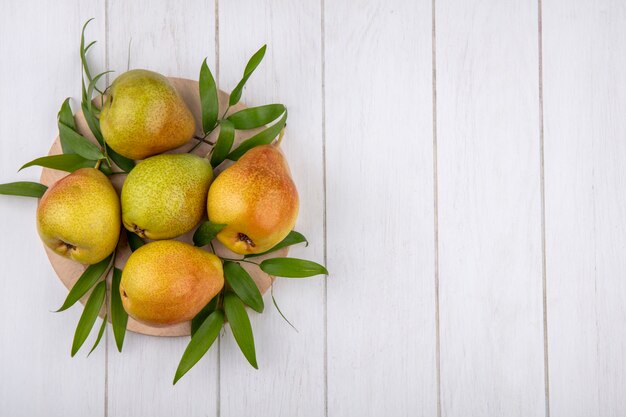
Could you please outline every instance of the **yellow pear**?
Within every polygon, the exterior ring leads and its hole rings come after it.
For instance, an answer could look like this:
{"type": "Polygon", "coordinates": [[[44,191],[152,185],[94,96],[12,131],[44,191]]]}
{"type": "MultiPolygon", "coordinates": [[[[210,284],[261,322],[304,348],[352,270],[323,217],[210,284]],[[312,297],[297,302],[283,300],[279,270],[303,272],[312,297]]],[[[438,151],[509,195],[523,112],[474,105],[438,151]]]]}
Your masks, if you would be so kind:
{"type": "Polygon", "coordinates": [[[256,254],[270,249],[286,237],[293,228],[297,219],[299,203],[297,190],[292,180],[291,175],[286,159],[277,146],[265,145],[253,148],[247,152],[236,162],[217,177],[209,190],[207,206],[209,219],[214,223],[227,225],[217,236],[218,240],[230,250],[239,254],[256,254]]]}
{"type": "Polygon", "coordinates": [[[108,145],[119,154],[132,159],[141,159],[179,147],[189,141],[195,132],[195,123],[193,115],[180,95],[166,77],[154,72],[139,69],[129,71],[119,76],[112,84],[107,93],[107,97],[100,116],[101,131],[108,145]]]}
{"type": "Polygon", "coordinates": [[[214,175],[209,160],[190,154],[164,154],[148,158],[139,163],[128,175],[124,183],[121,194],[123,224],[127,229],[149,239],[167,239],[179,236],[193,229],[202,219],[205,213],[207,194],[214,175]]]}
{"type": "Polygon", "coordinates": [[[94,264],[102,260],[112,253],[117,244],[120,231],[120,205],[118,196],[108,178],[101,172],[93,168],[82,168],[63,178],[46,191],[39,204],[37,211],[37,226],[40,237],[47,246],[59,254],[84,264],[94,264]]]}
{"type": "Polygon", "coordinates": [[[222,264],[219,258],[211,253],[179,241],[165,240],[146,244],[132,253],[124,267],[119,290],[125,310],[133,317],[139,321],[155,325],[169,325],[190,320],[216,295],[220,292],[224,285],[222,264]]]}

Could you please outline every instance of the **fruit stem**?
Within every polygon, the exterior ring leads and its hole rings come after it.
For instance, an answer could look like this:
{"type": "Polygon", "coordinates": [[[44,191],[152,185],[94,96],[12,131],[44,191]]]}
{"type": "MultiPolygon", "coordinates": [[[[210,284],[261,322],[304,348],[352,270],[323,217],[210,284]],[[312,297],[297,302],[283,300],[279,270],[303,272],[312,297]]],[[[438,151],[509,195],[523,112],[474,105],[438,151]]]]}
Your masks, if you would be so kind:
{"type": "Polygon", "coordinates": [[[100,167],[102,162],[102,159],[101,159],[97,161],[94,167],[97,171],[100,167]]]}

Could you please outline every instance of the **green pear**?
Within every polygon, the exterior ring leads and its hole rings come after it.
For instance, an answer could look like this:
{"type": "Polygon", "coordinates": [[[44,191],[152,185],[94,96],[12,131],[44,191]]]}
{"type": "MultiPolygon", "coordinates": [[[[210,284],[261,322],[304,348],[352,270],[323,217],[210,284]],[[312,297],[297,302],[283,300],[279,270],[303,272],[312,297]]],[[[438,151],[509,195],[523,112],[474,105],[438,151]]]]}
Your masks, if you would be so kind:
{"type": "Polygon", "coordinates": [[[177,237],[193,229],[202,219],[205,213],[207,194],[214,175],[209,160],[190,154],[164,154],[148,158],[139,163],[128,175],[124,183],[121,194],[122,210],[122,218],[125,228],[145,238],[159,240],[177,237]]]}
{"type": "Polygon", "coordinates": [[[213,254],[180,241],[165,240],[146,244],[131,254],[124,268],[119,289],[124,308],[135,319],[155,325],[169,325],[190,320],[197,315],[200,311],[225,286],[221,259],[213,254]]]}
{"type": "Polygon", "coordinates": [[[107,177],[101,172],[93,168],[82,168],[63,178],[45,192],[39,204],[37,211],[37,226],[39,234],[44,243],[56,253],[84,264],[94,264],[101,261],[113,252],[117,244],[120,232],[120,202],[117,194],[107,177]]]}
{"type": "Polygon", "coordinates": [[[191,139],[195,131],[195,123],[193,115],[180,95],[166,77],[154,72],[145,70],[131,70],[119,76],[112,84],[107,93],[107,97],[100,115],[100,124],[102,133],[107,144],[116,152],[130,159],[141,159],[179,147],[191,139]]]}

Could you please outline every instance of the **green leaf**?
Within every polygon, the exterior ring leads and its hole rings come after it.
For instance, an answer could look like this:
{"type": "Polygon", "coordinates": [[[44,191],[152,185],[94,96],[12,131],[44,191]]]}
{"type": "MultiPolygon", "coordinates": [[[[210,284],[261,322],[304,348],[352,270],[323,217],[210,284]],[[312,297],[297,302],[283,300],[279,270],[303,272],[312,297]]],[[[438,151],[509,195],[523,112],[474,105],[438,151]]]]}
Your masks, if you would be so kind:
{"type": "Polygon", "coordinates": [[[216,310],[219,296],[218,293],[191,321],[191,335],[193,336],[202,324],[211,313],[216,310]]]}
{"type": "Polygon", "coordinates": [[[195,246],[200,247],[204,246],[210,243],[225,226],[227,225],[223,224],[216,224],[209,221],[205,221],[202,225],[198,227],[193,236],[193,241],[195,246]]]}
{"type": "Polygon", "coordinates": [[[145,244],[145,243],[141,237],[134,233],[127,230],[126,233],[129,246],[133,252],[135,251],[145,244]]]}
{"type": "Polygon", "coordinates": [[[221,311],[214,311],[201,325],[191,339],[183,355],[176,371],[173,383],[174,384],[192,368],[206,353],[217,338],[224,323],[224,313],[221,311]]]}
{"type": "Polygon", "coordinates": [[[257,146],[271,143],[280,132],[284,128],[288,114],[286,110],[282,117],[278,122],[266,129],[241,143],[236,149],[227,156],[227,159],[235,161],[239,159],[244,154],[249,150],[257,146]]]}
{"type": "Polygon", "coordinates": [[[260,267],[263,271],[271,275],[276,276],[292,278],[300,278],[323,274],[328,275],[327,269],[323,266],[317,263],[311,261],[293,258],[274,258],[270,259],[267,259],[261,262],[260,267]]]}
{"type": "Polygon", "coordinates": [[[92,348],[88,354],[87,356],[89,356],[96,348],[99,344],[101,340],[105,330],[108,317],[106,314],[102,321],[102,323],[95,342],[92,348]]]}
{"type": "Polygon", "coordinates": [[[220,131],[218,139],[212,153],[211,160],[211,164],[214,168],[221,164],[226,158],[233,144],[235,134],[233,125],[230,121],[226,120],[222,120],[220,123],[220,131]]]}
{"type": "Polygon", "coordinates": [[[286,322],[298,333],[299,333],[298,329],[290,322],[282,312],[277,303],[273,293],[273,283],[270,288],[271,288],[271,296],[273,304],[276,309],[285,322],[286,322]]]}
{"type": "Polygon", "coordinates": [[[62,123],[67,126],[75,130],[76,128],[74,116],[70,104],[70,99],[68,96],[62,104],[58,114],[58,122],[62,123]]]}
{"type": "Polygon", "coordinates": [[[109,255],[107,258],[94,265],[91,265],[86,269],[73,286],[67,296],[63,304],[56,312],[64,311],[73,305],[84,296],[101,277],[103,275],[111,261],[112,255],[109,255]]]}
{"type": "Polygon", "coordinates": [[[291,231],[283,240],[267,251],[257,254],[253,254],[247,255],[243,258],[249,258],[261,256],[265,255],[269,253],[274,252],[282,248],[300,243],[306,242],[308,247],[308,242],[305,236],[300,233],[295,231],[291,231]]]}
{"type": "Polygon", "coordinates": [[[87,100],[86,104],[89,111],[91,114],[93,105],[92,103],[92,99],[93,93],[96,88],[96,85],[100,78],[105,75],[114,71],[110,70],[101,73],[95,76],[89,83],[87,91],[87,100]]]}
{"type": "MultiPolygon", "coordinates": [[[[67,99],[63,102],[58,114],[58,125],[63,124],[69,127],[74,130],[76,129],[74,117],[70,105],[70,98],[65,98],[67,99]]],[[[73,152],[70,146],[67,142],[64,135],[60,135],[60,142],[62,149],[63,153],[71,153],[73,152]]]]}
{"type": "Polygon", "coordinates": [[[111,287],[111,319],[115,341],[119,352],[121,352],[126,332],[128,319],[128,315],[123,306],[119,289],[121,280],[122,272],[119,268],[114,268],[111,287]]]}
{"type": "Polygon", "coordinates": [[[242,301],[256,311],[262,313],[264,308],[264,304],[262,296],[256,284],[247,271],[238,263],[229,261],[225,261],[223,266],[224,270],[224,275],[228,283],[232,289],[242,301]]]}
{"type": "Polygon", "coordinates": [[[213,76],[208,66],[205,58],[201,67],[199,79],[199,90],[202,113],[202,120],[203,130],[206,135],[209,132],[214,128],[218,118],[219,105],[217,87],[213,76]]]}
{"type": "Polygon", "coordinates": [[[103,159],[104,157],[99,148],[88,140],[88,139],[76,132],[69,127],[63,124],[59,124],[60,135],[65,135],[65,140],[74,152],[82,156],[87,159],[96,160],[103,159]]]}
{"type": "Polygon", "coordinates": [[[224,300],[224,309],[234,337],[242,352],[250,364],[256,369],[258,369],[255,350],[254,340],[251,325],[243,302],[235,293],[226,293],[224,300]]]}
{"type": "Polygon", "coordinates": [[[79,169],[84,168],[94,167],[97,161],[86,159],[77,154],[69,153],[68,154],[64,154],[41,157],[27,163],[20,168],[20,171],[25,168],[33,166],[39,166],[69,172],[73,172],[79,169]]]}
{"type": "MultiPolygon", "coordinates": [[[[104,163],[100,165],[99,170],[105,174],[105,175],[109,176],[113,174],[113,172],[109,166],[106,164],[104,163]]],[[[94,160],[94,166],[95,164],[96,160],[95,162],[94,160]]]]}
{"type": "Polygon", "coordinates": [[[85,45],[85,31],[88,24],[95,18],[90,18],[92,19],[87,20],[82,28],[80,46],[80,55],[81,61],[85,75],[86,75],[89,82],[92,80],[86,59],[86,54],[90,47],[96,43],[95,41],[91,42],[86,48],[85,45]]]}
{"type": "Polygon", "coordinates": [[[258,66],[262,60],[265,54],[266,50],[266,45],[263,45],[250,59],[246,65],[242,79],[232,91],[229,98],[229,106],[232,106],[239,102],[241,97],[243,88],[245,84],[251,75],[258,66]]]}
{"type": "Polygon", "coordinates": [[[99,120],[95,116],[92,111],[84,101],[81,105],[82,111],[88,126],[89,126],[90,130],[100,145],[104,147],[104,139],[100,129],[99,120]]]}
{"type": "Polygon", "coordinates": [[[7,195],[20,196],[41,198],[46,191],[48,187],[42,184],[34,182],[14,182],[12,183],[0,184],[0,195],[7,195]]]}
{"type": "Polygon", "coordinates": [[[263,126],[273,121],[285,112],[285,106],[281,104],[269,104],[262,106],[254,107],[245,109],[230,115],[227,119],[232,122],[235,128],[240,130],[251,129],[263,126]]]}
{"type": "Polygon", "coordinates": [[[73,357],[84,343],[94,325],[105,299],[106,289],[106,285],[105,281],[101,281],[94,289],[85,305],[83,312],[79,320],[75,333],[71,351],[71,356],[73,357]]]}
{"type": "Polygon", "coordinates": [[[109,156],[117,166],[125,172],[128,173],[135,167],[135,161],[129,158],[123,156],[119,154],[107,145],[104,146],[107,146],[107,151],[109,156]]]}

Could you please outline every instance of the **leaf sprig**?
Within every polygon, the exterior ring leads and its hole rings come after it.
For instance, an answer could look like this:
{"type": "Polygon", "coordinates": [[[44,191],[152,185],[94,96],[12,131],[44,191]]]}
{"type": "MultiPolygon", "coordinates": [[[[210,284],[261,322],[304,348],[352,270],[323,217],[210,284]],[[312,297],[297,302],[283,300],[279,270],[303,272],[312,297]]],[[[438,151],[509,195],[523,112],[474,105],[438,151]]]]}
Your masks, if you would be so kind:
{"type": "Polygon", "coordinates": [[[201,66],[199,80],[199,92],[201,104],[204,137],[196,137],[197,142],[188,152],[194,151],[218,126],[220,129],[219,136],[211,151],[211,165],[215,168],[227,159],[235,161],[248,150],[255,146],[271,143],[281,132],[285,127],[287,116],[287,108],[282,104],[272,104],[244,109],[228,116],[229,109],[240,101],[245,84],[261,62],[265,54],[267,45],[263,45],[249,60],[245,68],[242,78],[230,94],[228,105],[221,118],[218,117],[219,111],[219,101],[217,85],[205,59],[201,66]],[[231,152],[235,137],[235,130],[248,130],[263,127],[277,120],[281,116],[278,122],[243,142],[238,148],[231,152]]]}
{"type": "MultiPolygon", "coordinates": [[[[255,258],[295,244],[309,243],[302,234],[292,230],[283,240],[266,252],[248,255],[236,260],[222,257],[225,282],[224,288],[191,321],[191,339],[183,354],[173,380],[174,384],[202,358],[217,339],[221,328],[228,322],[233,336],[245,358],[254,368],[258,368],[253,332],[246,306],[260,314],[264,311],[265,305],[258,287],[242,263],[246,263],[271,275],[292,278],[301,278],[328,273],[325,267],[312,261],[292,258],[270,258],[258,262],[255,258]]],[[[248,108],[228,114],[241,99],[245,85],[264,58],[267,48],[264,44],[247,62],[242,77],[229,96],[226,110],[219,116],[219,89],[205,59],[200,68],[199,85],[203,137],[195,137],[198,142],[189,152],[204,142],[213,145],[209,155],[211,164],[215,169],[226,160],[236,161],[251,148],[281,140],[289,113],[284,105],[277,103],[248,108]],[[233,150],[236,131],[265,128],[246,140],[233,150]],[[219,134],[215,143],[208,141],[207,137],[219,126],[219,134]]],[[[87,125],[96,142],[92,142],[78,130],[69,97],[61,104],[57,120],[62,154],[37,158],[23,165],[20,169],[36,166],[72,172],[85,167],[95,167],[107,175],[116,174],[113,163],[126,174],[134,168],[135,162],[118,154],[106,144],[100,128],[99,115],[106,89],[102,90],[97,85],[110,71],[105,71],[93,76],[87,61],[88,52],[97,42],[85,43],[85,31],[92,18],[83,25],[80,41],[80,56],[82,68],[81,97],[80,106],[87,125]],[[100,108],[94,98],[95,93],[100,95],[100,108]]],[[[58,312],[67,310],[84,297],[88,297],[75,331],[70,356],[75,356],[91,333],[100,314],[104,308],[103,317],[95,341],[88,355],[94,351],[101,341],[110,318],[117,349],[122,352],[129,317],[123,306],[120,291],[122,271],[115,267],[117,250],[99,263],[87,267],[70,290],[58,312]],[[111,273],[110,300],[107,300],[108,277],[111,273]]],[[[41,198],[48,188],[44,185],[33,182],[0,183],[0,194],[41,198]]],[[[208,246],[215,253],[212,242],[226,225],[206,221],[198,227],[193,236],[193,243],[198,247],[208,246]]],[[[138,250],[145,243],[138,235],[127,231],[127,242],[132,251],[138,250]]],[[[273,304],[285,321],[295,328],[281,312],[274,297],[272,284],[271,295],[273,304]]]]}

